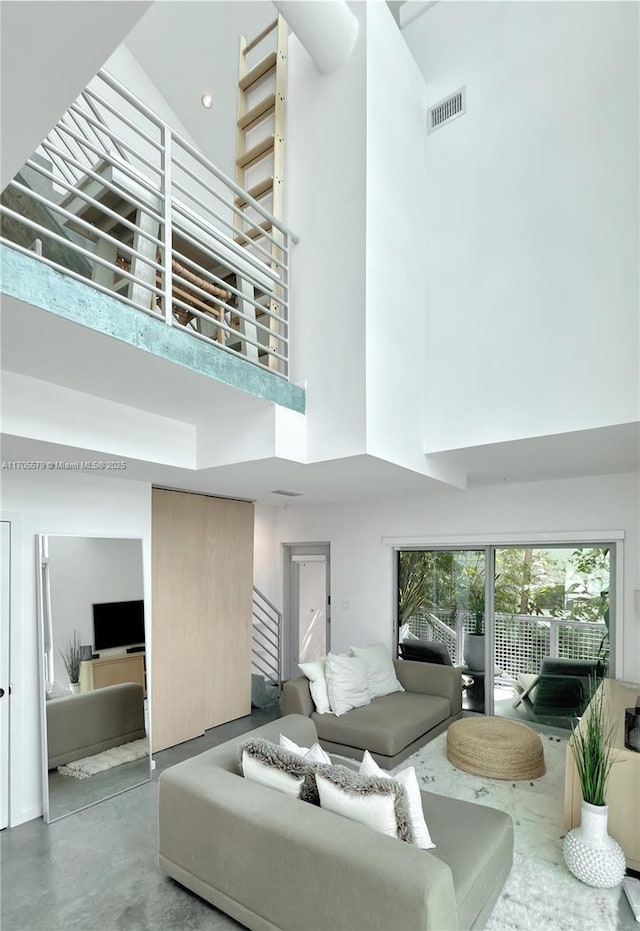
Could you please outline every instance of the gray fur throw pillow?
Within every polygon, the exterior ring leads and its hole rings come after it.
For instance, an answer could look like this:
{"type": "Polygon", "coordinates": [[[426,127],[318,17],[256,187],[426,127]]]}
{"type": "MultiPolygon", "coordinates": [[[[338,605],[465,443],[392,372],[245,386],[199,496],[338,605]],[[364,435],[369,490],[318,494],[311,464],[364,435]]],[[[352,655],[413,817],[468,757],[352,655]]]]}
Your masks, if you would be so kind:
{"type": "Polygon", "coordinates": [[[262,738],[251,738],[239,747],[240,764],[242,770],[242,757],[244,752],[266,765],[298,778],[303,777],[303,784],[301,790],[300,798],[315,805],[319,805],[319,797],[314,775],[316,767],[329,768],[320,764],[309,763],[300,757],[262,738]]]}
{"type": "Polygon", "coordinates": [[[398,839],[411,844],[415,844],[415,838],[411,822],[408,798],[406,790],[403,785],[391,777],[365,776],[341,766],[317,765],[317,773],[347,793],[356,796],[380,795],[393,797],[398,839]]]}
{"type": "Polygon", "coordinates": [[[242,754],[246,753],[263,763],[295,777],[303,777],[303,781],[300,798],[319,807],[320,801],[315,776],[321,775],[345,791],[359,796],[376,795],[392,796],[397,825],[397,835],[400,840],[415,845],[415,839],[410,819],[408,797],[404,787],[391,777],[361,776],[358,772],[343,766],[307,762],[298,756],[262,738],[251,738],[239,747],[240,764],[242,769],[242,754]]]}

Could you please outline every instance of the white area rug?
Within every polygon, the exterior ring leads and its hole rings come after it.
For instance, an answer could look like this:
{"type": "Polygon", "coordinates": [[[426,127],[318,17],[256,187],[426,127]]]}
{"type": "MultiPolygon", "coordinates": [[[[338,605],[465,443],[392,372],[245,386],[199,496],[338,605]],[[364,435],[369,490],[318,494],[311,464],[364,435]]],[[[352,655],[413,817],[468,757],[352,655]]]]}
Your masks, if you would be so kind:
{"type": "Polygon", "coordinates": [[[535,781],[502,781],[471,775],[455,769],[446,758],[446,734],[442,734],[400,765],[395,771],[414,765],[421,789],[501,809],[512,816],[514,827],[514,866],[486,927],[487,931],[615,931],[620,889],[600,890],[587,887],[574,878],[565,867],[562,855],[565,751],[567,739],[541,735],[547,769],[546,774],[535,781]]]}
{"type": "Polygon", "coordinates": [[[143,738],[102,752],[98,754],[80,759],[58,767],[58,772],[63,775],[70,776],[77,779],[83,779],[129,762],[133,762],[147,756],[149,751],[147,738],[143,738]]]}

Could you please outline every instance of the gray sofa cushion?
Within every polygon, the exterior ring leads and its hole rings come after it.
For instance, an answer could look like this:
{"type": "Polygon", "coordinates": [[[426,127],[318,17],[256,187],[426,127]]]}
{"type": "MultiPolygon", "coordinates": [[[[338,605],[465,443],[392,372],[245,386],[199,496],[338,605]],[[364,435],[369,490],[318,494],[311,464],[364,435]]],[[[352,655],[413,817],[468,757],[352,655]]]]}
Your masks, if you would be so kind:
{"type": "Polygon", "coordinates": [[[428,852],[448,865],[452,872],[460,927],[484,927],[486,919],[478,922],[479,903],[492,889],[491,896],[495,901],[511,869],[513,844],[513,830],[511,818],[506,814],[492,808],[426,792],[421,792],[423,808],[430,833],[437,847],[428,852]],[[482,838],[482,855],[479,856],[478,842],[482,838]]]}
{"type": "Polygon", "coordinates": [[[145,737],[144,700],[142,685],[135,683],[123,683],[46,701],[48,768],[53,768],[103,751],[145,737]]]}
{"type": "Polygon", "coordinates": [[[400,692],[374,699],[369,705],[351,710],[348,714],[339,717],[329,714],[320,715],[315,712],[311,716],[321,739],[336,744],[342,744],[388,756],[394,756],[429,730],[447,719],[450,714],[450,703],[446,698],[409,692],[400,692]]]}

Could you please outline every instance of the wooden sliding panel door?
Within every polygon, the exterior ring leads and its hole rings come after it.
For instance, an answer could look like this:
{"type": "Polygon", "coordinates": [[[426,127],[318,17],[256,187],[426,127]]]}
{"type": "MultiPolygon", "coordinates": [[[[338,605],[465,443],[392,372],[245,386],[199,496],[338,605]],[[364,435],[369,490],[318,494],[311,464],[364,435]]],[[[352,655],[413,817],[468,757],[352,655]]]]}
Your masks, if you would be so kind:
{"type": "Polygon", "coordinates": [[[253,567],[253,505],[249,503],[194,494],[154,489],[152,503],[153,596],[152,679],[153,747],[154,752],[200,735],[208,728],[250,713],[251,691],[251,622],[253,567]]]}

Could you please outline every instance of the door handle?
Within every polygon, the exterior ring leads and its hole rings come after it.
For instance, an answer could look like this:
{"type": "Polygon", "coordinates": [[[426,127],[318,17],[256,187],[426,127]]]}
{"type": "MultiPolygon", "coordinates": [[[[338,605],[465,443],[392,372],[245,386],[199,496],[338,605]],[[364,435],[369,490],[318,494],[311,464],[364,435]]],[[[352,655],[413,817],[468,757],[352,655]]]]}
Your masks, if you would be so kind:
{"type": "Polygon", "coordinates": [[[5,690],[2,688],[0,688],[0,698],[4,697],[5,693],[5,690]]]}

